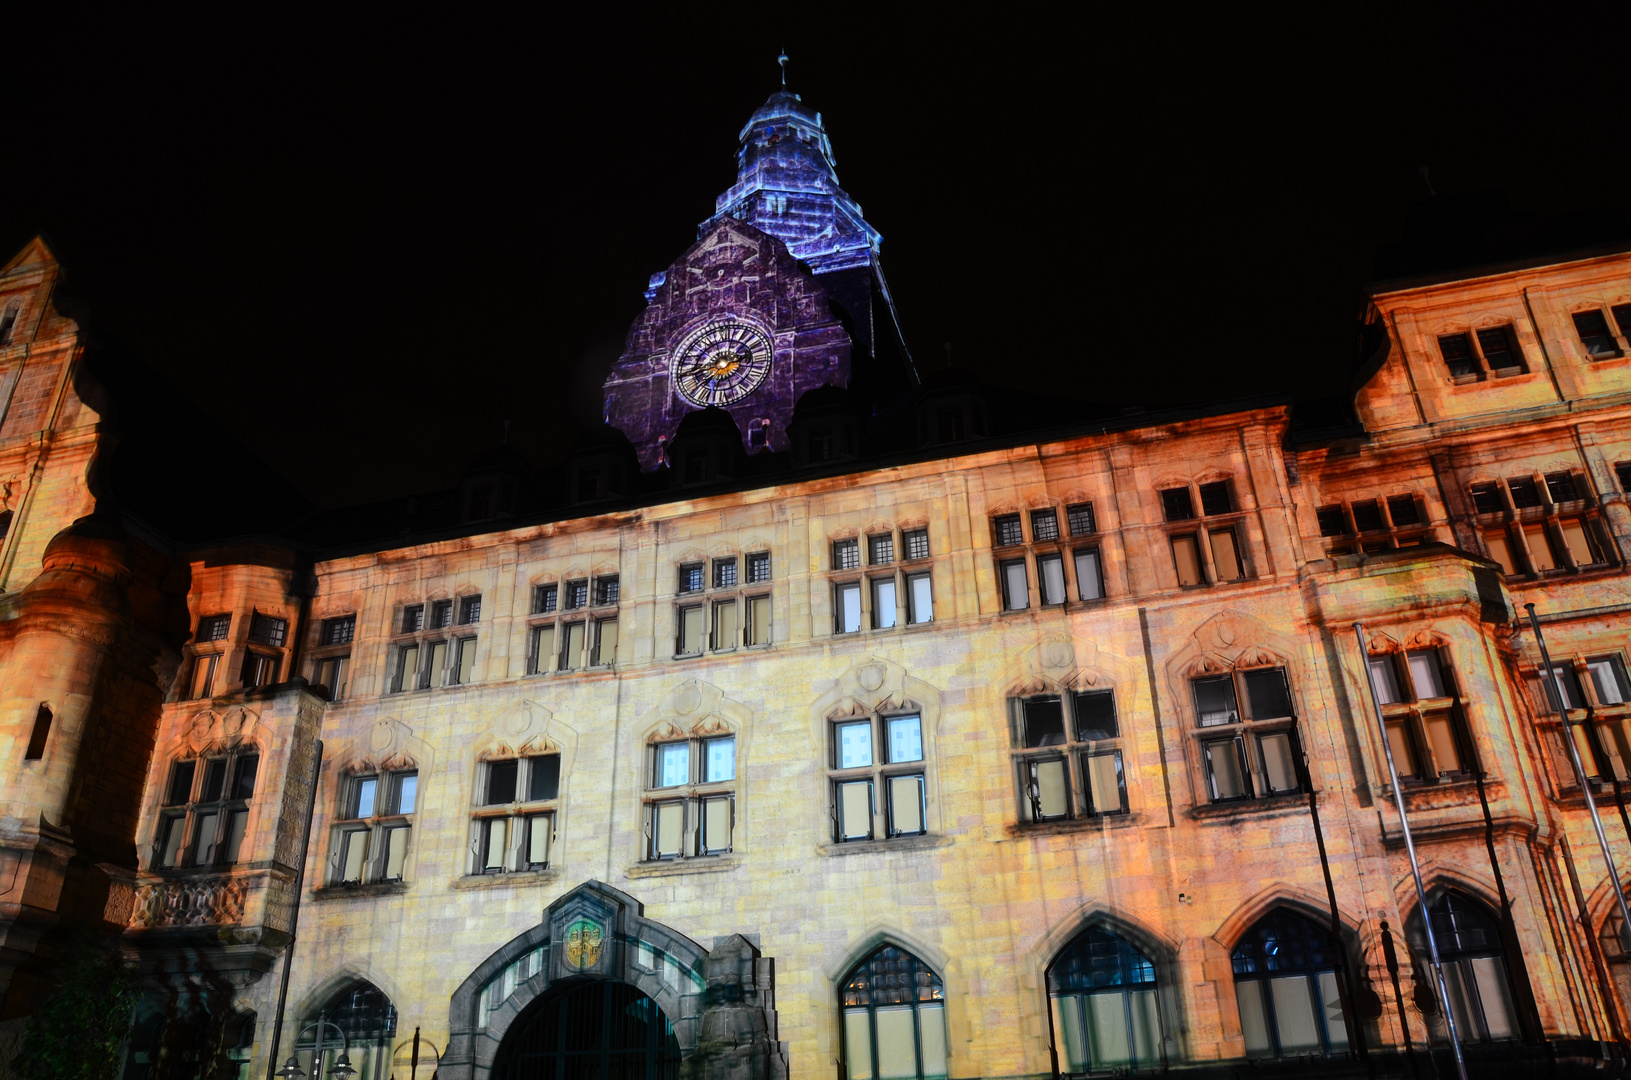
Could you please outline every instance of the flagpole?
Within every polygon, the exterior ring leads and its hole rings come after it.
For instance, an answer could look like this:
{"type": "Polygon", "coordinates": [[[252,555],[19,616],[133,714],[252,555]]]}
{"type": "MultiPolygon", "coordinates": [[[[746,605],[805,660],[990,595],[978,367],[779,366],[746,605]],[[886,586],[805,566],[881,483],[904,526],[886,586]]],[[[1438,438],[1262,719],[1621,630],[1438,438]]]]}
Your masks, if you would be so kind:
{"type": "Polygon", "coordinates": [[[1413,876],[1440,1002],[1444,1012],[1460,1080],[1468,1080],[1466,1066],[1437,946],[1424,886],[1408,820],[1402,788],[1396,768],[1381,706],[1370,671],[1366,637],[1362,623],[1355,621],[1354,626],[1359,653],[1361,677],[1368,687],[1408,857],[1413,876]]]}

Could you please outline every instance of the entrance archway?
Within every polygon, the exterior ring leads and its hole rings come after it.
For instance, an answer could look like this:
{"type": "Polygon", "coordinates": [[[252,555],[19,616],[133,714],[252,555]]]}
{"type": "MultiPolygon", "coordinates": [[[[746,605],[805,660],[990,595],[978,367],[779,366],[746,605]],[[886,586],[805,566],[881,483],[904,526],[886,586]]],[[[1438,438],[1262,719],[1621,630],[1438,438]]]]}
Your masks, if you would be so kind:
{"type": "Polygon", "coordinates": [[[580,980],[557,985],[532,1005],[510,1027],[497,1052],[491,1072],[492,1080],[678,1080],[682,1053],[672,1024],[655,1001],[632,985],[608,980],[580,980]]]}

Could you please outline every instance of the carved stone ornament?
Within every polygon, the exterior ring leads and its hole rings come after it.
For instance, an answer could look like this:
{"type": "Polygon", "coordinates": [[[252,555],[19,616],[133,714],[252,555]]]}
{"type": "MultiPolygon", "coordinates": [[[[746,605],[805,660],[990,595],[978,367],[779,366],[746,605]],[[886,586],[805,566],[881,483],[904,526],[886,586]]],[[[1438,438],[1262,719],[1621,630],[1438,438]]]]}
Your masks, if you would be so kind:
{"type": "Polygon", "coordinates": [[[144,885],[137,888],[129,925],[135,929],[148,928],[224,925],[240,922],[243,918],[247,885],[245,879],[232,877],[187,880],[144,885]]]}
{"type": "Polygon", "coordinates": [[[831,718],[868,715],[875,712],[921,712],[925,714],[925,724],[931,723],[929,713],[938,714],[939,690],[910,676],[900,665],[878,658],[864,658],[841,675],[835,688],[818,700],[817,709],[822,717],[831,718]]]}
{"type": "Polygon", "coordinates": [[[395,717],[385,717],[376,722],[360,740],[355,752],[350,755],[341,754],[342,770],[353,773],[362,773],[412,768],[425,769],[431,767],[433,752],[429,744],[416,737],[410,727],[395,717]]]}
{"type": "Polygon", "coordinates": [[[565,934],[565,948],[567,960],[570,966],[579,971],[593,967],[598,961],[605,935],[604,929],[598,924],[581,916],[570,924],[565,934]]]}
{"type": "Polygon", "coordinates": [[[182,736],[183,752],[196,756],[213,747],[232,747],[240,744],[254,735],[260,720],[260,713],[237,704],[219,712],[212,709],[204,709],[194,714],[186,724],[182,736]]]}
{"type": "Polygon", "coordinates": [[[549,735],[553,718],[553,711],[532,700],[522,700],[511,704],[494,716],[489,726],[493,740],[477,755],[479,760],[502,760],[536,752],[559,751],[559,743],[549,735]]]}
{"type": "MultiPolygon", "coordinates": [[[[644,740],[647,744],[684,739],[692,736],[734,732],[740,738],[745,734],[753,714],[745,705],[726,697],[718,687],[698,680],[688,679],[678,683],[665,694],[658,706],[643,717],[644,740]]],[[[742,754],[744,748],[739,743],[738,754],[742,754]]]]}

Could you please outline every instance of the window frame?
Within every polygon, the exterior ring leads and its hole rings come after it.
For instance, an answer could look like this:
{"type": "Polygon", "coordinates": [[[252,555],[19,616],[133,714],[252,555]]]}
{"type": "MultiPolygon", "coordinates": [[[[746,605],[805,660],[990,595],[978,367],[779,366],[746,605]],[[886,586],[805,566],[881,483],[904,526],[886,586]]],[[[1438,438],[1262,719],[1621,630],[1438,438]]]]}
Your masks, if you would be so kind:
{"type": "Polygon", "coordinates": [[[1132,749],[1114,686],[1094,686],[1087,688],[1065,687],[1060,690],[1009,696],[1011,758],[1018,785],[1018,825],[1023,828],[1065,821],[1095,821],[1132,816],[1134,810],[1126,770],[1126,754],[1132,749]],[[1042,814],[1039,765],[1060,765],[1065,805],[1063,813],[1042,814]],[[1112,758],[1116,777],[1115,806],[1107,806],[1095,782],[1092,759],[1112,758]],[[1039,740],[1032,730],[1031,706],[1056,705],[1058,710],[1058,740],[1049,735],[1039,740]],[[1107,717],[1093,716],[1086,710],[1089,700],[1107,702],[1109,727],[1087,728],[1089,721],[1101,722],[1107,717]]]}
{"type": "Polygon", "coordinates": [[[265,753],[257,743],[247,742],[232,747],[211,749],[195,757],[176,757],[169,760],[160,792],[156,824],[148,858],[148,869],[153,872],[204,870],[220,871],[248,861],[243,845],[252,841],[253,827],[258,821],[257,795],[264,783],[262,764],[265,753]],[[240,794],[242,762],[255,761],[248,792],[240,794]],[[212,796],[207,790],[212,766],[220,764],[221,789],[212,796]],[[178,800],[176,786],[185,766],[188,780],[178,800]],[[241,816],[244,827],[233,844],[233,822],[241,816]],[[210,846],[206,856],[200,859],[199,850],[205,842],[210,846]],[[173,849],[175,858],[167,863],[164,856],[173,849]],[[210,831],[208,838],[202,834],[206,826],[210,831]]]}
{"type": "Polygon", "coordinates": [[[742,737],[734,728],[721,728],[715,731],[686,733],[677,738],[648,737],[643,761],[642,806],[643,849],[640,861],[648,863],[713,857],[734,854],[738,827],[737,810],[742,772],[742,737]],[[683,781],[665,784],[662,769],[664,749],[683,746],[686,750],[686,774],[683,781]],[[723,845],[713,843],[708,822],[708,805],[727,799],[726,839],[723,845]],[[681,816],[677,851],[662,850],[661,818],[676,807],[681,816]],[[731,743],[731,776],[711,780],[713,746],[726,742],[731,743]]]}
{"type": "MultiPolygon", "coordinates": [[[[1421,644],[1411,647],[1389,645],[1384,648],[1367,650],[1366,680],[1380,708],[1401,783],[1413,787],[1464,781],[1477,774],[1479,760],[1466,717],[1465,704],[1447,646],[1440,644],[1421,644]],[[1410,663],[1418,658],[1431,662],[1443,694],[1424,697],[1410,663]],[[1444,768],[1447,749],[1456,755],[1458,767],[1444,768]],[[1434,737],[1441,724],[1449,745],[1434,737]],[[1411,758],[1407,763],[1399,761],[1401,749],[1411,758]],[[1389,693],[1385,694],[1379,680],[1386,681],[1389,693]]],[[[1385,758],[1378,747],[1379,767],[1384,787],[1388,786],[1385,758]]]]}
{"type": "Polygon", "coordinates": [[[872,710],[864,715],[833,716],[825,720],[827,812],[830,823],[828,842],[838,845],[877,841],[892,841],[934,833],[931,816],[930,777],[932,767],[930,730],[922,708],[872,710]],[[865,784],[870,804],[865,835],[852,835],[847,826],[845,792],[850,785],[865,784]],[[869,759],[865,764],[843,765],[841,731],[865,726],[869,759]],[[894,781],[916,779],[914,806],[918,829],[897,828],[904,816],[896,805],[898,789],[894,781]],[[891,737],[893,725],[908,720],[916,721],[916,756],[896,758],[894,741],[891,737]]]}
{"type": "Polygon", "coordinates": [[[1536,472],[1468,481],[1467,491],[1473,503],[1474,526],[1486,557],[1498,563],[1508,579],[1534,579],[1600,571],[1617,566],[1614,545],[1606,540],[1613,534],[1603,515],[1602,503],[1589,472],[1579,467],[1545,473],[1536,472]],[[1556,502],[1553,494],[1565,476],[1575,498],[1556,502]],[[1534,496],[1534,504],[1521,506],[1513,491],[1515,483],[1534,496]],[[1576,534],[1591,562],[1582,561],[1570,537],[1576,534]]]}
{"type": "Polygon", "coordinates": [[[1238,478],[1230,475],[1204,480],[1192,479],[1185,484],[1156,489],[1161,500],[1162,520],[1159,526],[1166,538],[1170,553],[1173,588],[1196,589],[1249,582],[1258,577],[1250,544],[1249,511],[1242,503],[1238,478]],[[1221,577],[1215,536],[1228,535],[1232,548],[1232,558],[1237,570],[1236,576],[1221,577]],[[1179,557],[1182,545],[1193,545],[1196,581],[1186,582],[1184,561],[1179,557]]]}
{"type": "Polygon", "coordinates": [[[1189,739],[1195,744],[1199,806],[1260,803],[1278,798],[1307,795],[1313,784],[1302,745],[1301,717],[1289,662],[1232,667],[1229,671],[1186,675],[1189,691],[1185,704],[1193,715],[1187,726],[1189,739]],[[1250,679],[1271,672],[1278,672],[1289,716],[1256,716],[1250,679]],[[1214,748],[1232,743],[1241,789],[1237,794],[1223,795],[1213,759],[1214,748]],[[1294,783],[1289,787],[1276,786],[1268,742],[1287,735],[1286,756],[1294,783]],[[1204,713],[1199,689],[1202,684],[1217,684],[1227,689],[1232,708],[1204,713]],[[1208,722],[1206,716],[1223,717],[1208,722]]]}
{"type": "Polygon", "coordinates": [[[413,830],[422,798],[418,765],[360,773],[344,768],[339,775],[337,811],[330,825],[330,851],[324,885],[330,888],[355,888],[363,886],[400,884],[409,880],[409,862],[415,850],[413,830]],[[406,831],[397,875],[390,875],[392,834],[406,831]],[[365,845],[355,881],[344,876],[349,866],[350,845],[359,841],[365,845]],[[361,783],[374,781],[374,797],[366,815],[358,802],[361,783]],[[412,792],[412,807],[405,811],[401,808],[404,788],[412,792]]]}
{"type": "Polygon", "coordinates": [[[539,753],[489,758],[478,762],[475,790],[478,802],[470,810],[470,847],[466,874],[473,877],[533,873],[555,869],[567,769],[561,751],[552,747],[539,753]],[[513,765],[515,772],[510,800],[493,801],[492,785],[495,768],[513,765]],[[539,821],[546,821],[550,830],[546,843],[546,860],[539,866],[530,860],[532,832],[539,821]],[[488,864],[491,835],[495,822],[504,822],[505,834],[503,856],[497,866],[488,864]],[[535,797],[536,771],[553,761],[554,794],[535,797]]]}

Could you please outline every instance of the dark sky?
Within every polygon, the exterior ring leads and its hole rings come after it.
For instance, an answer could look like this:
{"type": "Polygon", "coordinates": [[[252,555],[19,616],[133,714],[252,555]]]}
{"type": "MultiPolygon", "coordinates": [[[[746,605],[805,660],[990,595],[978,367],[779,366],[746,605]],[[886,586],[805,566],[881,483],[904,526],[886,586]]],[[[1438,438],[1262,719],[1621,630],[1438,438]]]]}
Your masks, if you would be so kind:
{"type": "Polygon", "coordinates": [[[1519,210],[1550,214],[1603,206],[1631,215],[1624,20],[1621,7],[1354,5],[1346,16],[1311,16],[1323,4],[1254,15],[1247,5],[1002,8],[1003,17],[948,17],[953,7],[841,9],[806,3],[658,17],[510,17],[441,9],[359,18],[265,13],[235,24],[65,15],[8,33],[6,151],[0,174],[0,243],[13,251],[37,230],[53,239],[97,328],[138,354],[320,504],[335,505],[446,485],[512,421],[512,442],[540,466],[564,454],[574,425],[596,415],[596,388],[642,302],[645,279],[680,255],[734,173],[735,134],[776,84],[776,52],[791,53],[790,86],[824,114],[843,182],[885,237],[883,254],[909,339],[925,370],[952,358],[994,380],[1095,401],[1173,403],[1283,389],[1309,397],[1341,390],[1351,358],[1357,302],[1378,245],[1397,240],[1407,207],[1427,197],[1418,167],[1446,194],[1501,188],[1519,210]]]}

